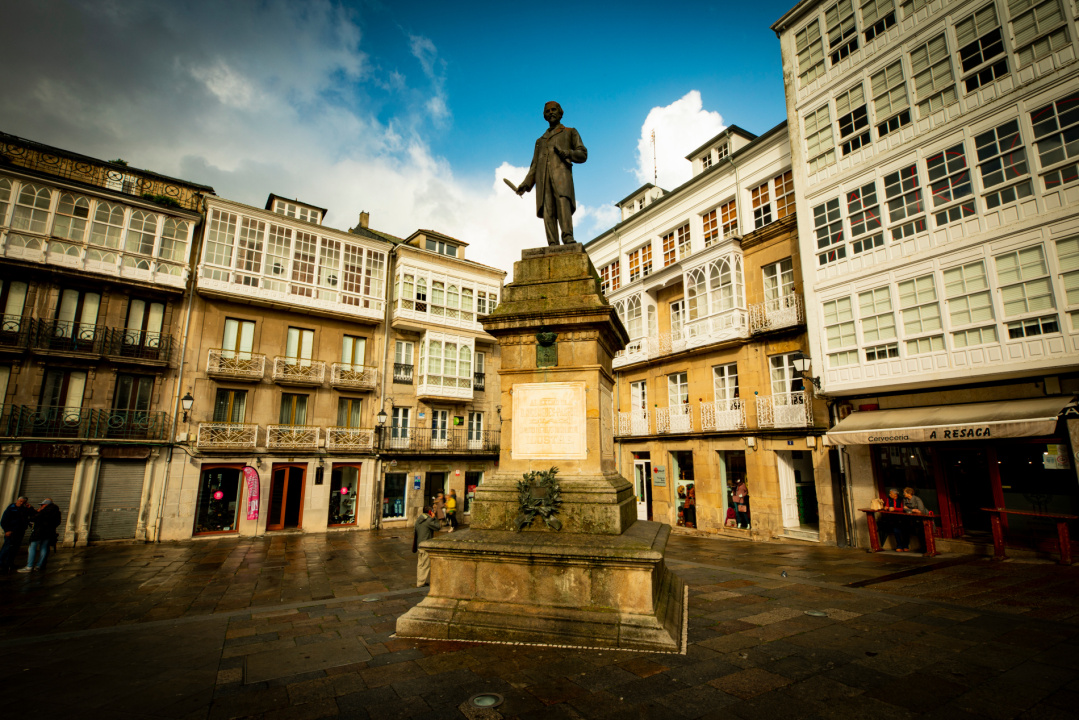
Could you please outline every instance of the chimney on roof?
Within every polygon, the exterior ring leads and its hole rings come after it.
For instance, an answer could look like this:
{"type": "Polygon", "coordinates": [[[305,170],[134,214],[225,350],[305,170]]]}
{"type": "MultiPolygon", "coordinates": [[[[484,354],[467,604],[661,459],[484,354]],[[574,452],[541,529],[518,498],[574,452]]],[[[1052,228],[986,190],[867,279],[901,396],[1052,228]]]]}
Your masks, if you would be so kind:
{"type": "Polygon", "coordinates": [[[359,227],[366,229],[369,227],[369,213],[366,211],[361,211],[359,218],[359,227]]]}

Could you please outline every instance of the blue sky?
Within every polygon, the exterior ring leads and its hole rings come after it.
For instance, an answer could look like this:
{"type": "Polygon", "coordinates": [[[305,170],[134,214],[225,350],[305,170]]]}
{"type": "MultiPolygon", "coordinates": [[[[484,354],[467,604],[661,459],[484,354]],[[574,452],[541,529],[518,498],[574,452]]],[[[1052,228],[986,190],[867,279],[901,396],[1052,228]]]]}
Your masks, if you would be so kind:
{"type": "Polygon", "coordinates": [[[650,129],[656,129],[661,185],[669,188],[689,176],[683,155],[730,123],[760,134],[785,117],[779,44],[769,28],[794,2],[718,3],[402,3],[275,0],[169,4],[116,0],[35,0],[6,7],[7,26],[22,28],[0,47],[0,62],[22,71],[10,75],[0,115],[0,130],[103,158],[123,157],[133,165],[213,185],[220,195],[261,207],[270,191],[330,208],[327,224],[348,228],[362,209],[370,212],[372,225],[402,236],[420,227],[437,229],[470,242],[468,257],[509,270],[520,249],[544,242],[531,196],[522,202],[502,186],[502,176],[518,182],[529,162],[534,139],[543,132],[542,103],[556,98],[590,150],[588,163],[575,167],[578,239],[588,240],[618,218],[611,205],[651,178],[650,129]]]}

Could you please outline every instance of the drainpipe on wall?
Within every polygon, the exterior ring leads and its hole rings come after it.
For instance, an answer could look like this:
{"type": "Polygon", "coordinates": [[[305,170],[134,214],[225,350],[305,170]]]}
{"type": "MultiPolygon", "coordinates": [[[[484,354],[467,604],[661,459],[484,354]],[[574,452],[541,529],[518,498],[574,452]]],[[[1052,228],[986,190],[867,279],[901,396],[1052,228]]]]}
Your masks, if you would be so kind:
{"type": "MultiPolygon", "coordinates": [[[[397,245],[393,245],[390,249],[388,255],[385,296],[386,302],[384,313],[384,358],[380,392],[380,409],[385,410],[386,403],[387,369],[393,370],[393,354],[390,347],[390,341],[393,303],[395,299],[393,294],[397,245]]],[[[381,444],[384,440],[385,426],[376,425],[376,434],[379,445],[375,454],[376,461],[373,486],[374,492],[373,503],[375,512],[372,527],[376,529],[381,528],[383,485],[381,449],[381,444]]]]}

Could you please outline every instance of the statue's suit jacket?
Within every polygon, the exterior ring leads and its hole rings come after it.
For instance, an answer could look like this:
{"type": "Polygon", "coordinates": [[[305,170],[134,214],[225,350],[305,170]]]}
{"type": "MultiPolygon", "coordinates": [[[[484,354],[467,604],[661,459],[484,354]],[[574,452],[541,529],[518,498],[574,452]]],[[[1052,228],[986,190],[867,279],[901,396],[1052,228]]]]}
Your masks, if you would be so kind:
{"type": "Polygon", "coordinates": [[[536,142],[533,159],[527,175],[520,185],[525,189],[538,188],[536,194],[537,216],[543,218],[543,200],[545,183],[551,183],[555,195],[568,198],[570,202],[571,212],[575,211],[575,199],[571,163],[563,160],[554,152],[553,147],[557,146],[576,163],[584,163],[587,158],[587,151],[577,131],[560,124],[544,133],[536,142]]]}

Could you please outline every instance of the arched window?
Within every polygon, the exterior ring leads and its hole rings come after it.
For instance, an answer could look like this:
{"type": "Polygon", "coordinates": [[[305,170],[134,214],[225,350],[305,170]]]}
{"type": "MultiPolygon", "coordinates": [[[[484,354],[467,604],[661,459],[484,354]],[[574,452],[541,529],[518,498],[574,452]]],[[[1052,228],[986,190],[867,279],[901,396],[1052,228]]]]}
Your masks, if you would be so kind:
{"type": "Polygon", "coordinates": [[[647,331],[649,336],[654,337],[658,335],[658,327],[656,307],[655,305],[648,305],[646,313],[647,321],[647,331]]]}
{"type": "Polygon", "coordinates": [[[148,255],[152,254],[154,247],[157,228],[157,215],[141,211],[134,211],[131,216],[128,227],[128,231],[125,243],[125,251],[148,255]]]}
{"type": "Polygon", "coordinates": [[[458,287],[454,285],[450,285],[447,290],[447,307],[455,309],[459,307],[460,301],[460,295],[458,287]]]}
{"type": "Polygon", "coordinates": [[[444,296],[444,283],[440,281],[432,281],[431,301],[431,305],[444,306],[445,299],[444,296]]]}
{"type": "Polygon", "coordinates": [[[51,193],[49,189],[30,184],[23,187],[18,196],[12,220],[12,228],[45,234],[47,227],[47,223],[51,201],[51,193]]]}
{"type": "Polygon", "coordinates": [[[75,241],[81,241],[85,239],[90,207],[89,201],[85,198],[67,193],[63,193],[60,197],[53,226],[53,235],[75,241]]]}
{"type": "Polygon", "coordinates": [[[470,288],[461,288],[461,309],[470,313],[473,309],[473,290],[470,288]]]}
{"type": "Polygon", "coordinates": [[[735,307],[741,308],[745,308],[743,273],[742,257],[735,256],[733,273],[734,279],[734,295],[733,302],[735,307]]]}
{"type": "Polygon", "coordinates": [[[124,212],[121,206],[98,201],[91,232],[90,243],[115,249],[119,248],[124,222],[124,212]]]}
{"type": "Polygon", "coordinates": [[[733,308],[733,294],[734,290],[731,269],[728,260],[724,259],[711,264],[709,276],[709,293],[713,312],[722,312],[733,308]]]}
{"type": "Polygon", "coordinates": [[[626,323],[628,332],[631,339],[636,339],[643,336],[642,310],[641,303],[639,296],[633,296],[628,299],[626,313],[628,322],[626,323]]]}
{"type": "Polygon", "coordinates": [[[468,346],[461,346],[459,353],[459,364],[458,371],[459,377],[466,378],[470,380],[472,379],[472,374],[471,353],[468,346]]]}
{"type": "Polygon", "coordinates": [[[429,341],[428,354],[428,374],[433,375],[440,375],[442,371],[442,365],[441,361],[442,353],[442,346],[440,341],[429,341]]]}
{"type": "Polygon", "coordinates": [[[162,234],[162,241],[158,253],[158,257],[169,260],[182,261],[186,260],[188,236],[188,222],[171,218],[167,218],[164,224],[162,234]]]}
{"type": "Polygon", "coordinates": [[[417,277],[415,288],[416,310],[420,312],[427,312],[427,288],[426,279],[423,277],[417,277]]]}
{"type": "Polygon", "coordinates": [[[9,205],[11,194],[11,181],[6,178],[0,177],[0,225],[5,224],[7,217],[7,212],[9,205]]]}
{"type": "Polygon", "coordinates": [[[705,273],[703,268],[697,268],[686,273],[686,280],[689,320],[694,320],[708,316],[708,306],[706,292],[705,273]]]}
{"type": "Polygon", "coordinates": [[[448,342],[444,344],[443,375],[449,377],[457,377],[457,355],[458,349],[456,343],[450,343],[448,342]]]}

